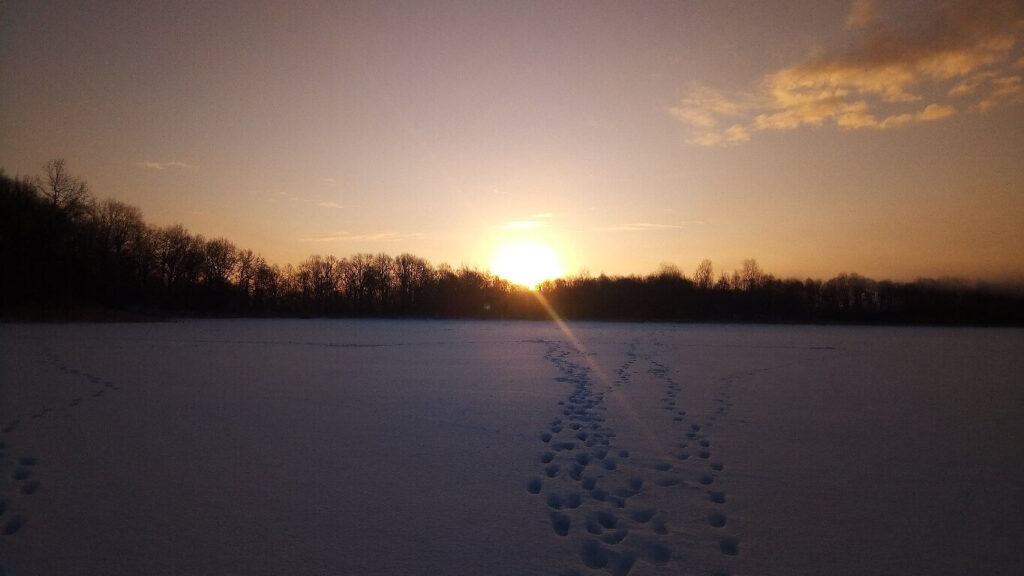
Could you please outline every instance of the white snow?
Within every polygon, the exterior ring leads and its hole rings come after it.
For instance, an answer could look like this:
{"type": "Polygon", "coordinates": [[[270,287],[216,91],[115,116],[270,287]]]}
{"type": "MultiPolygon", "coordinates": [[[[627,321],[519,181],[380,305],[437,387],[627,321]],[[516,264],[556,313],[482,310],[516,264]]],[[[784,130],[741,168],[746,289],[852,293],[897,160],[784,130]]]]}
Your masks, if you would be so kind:
{"type": "Polygon", "coordinates": [[[552,322],[232,320],[120,325],[0,325],[0,575],[93,574],[583,574],[1017,574],[1024,561],[1024,330],[572,323],[564,330],[552,322]]]}

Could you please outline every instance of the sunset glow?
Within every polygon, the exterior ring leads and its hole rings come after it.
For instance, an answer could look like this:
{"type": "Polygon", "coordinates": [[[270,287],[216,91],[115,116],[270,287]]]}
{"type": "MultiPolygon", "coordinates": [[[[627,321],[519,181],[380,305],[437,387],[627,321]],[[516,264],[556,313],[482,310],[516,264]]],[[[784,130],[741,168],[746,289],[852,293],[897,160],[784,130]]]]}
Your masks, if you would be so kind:
{"type": "Polygon", "coordinates": [[[274,1],[134,4],[15,0],[0,5],[0,167],[10,176],[36,177],[47,161],[62,157],[96,196],[136,205],[153,226],[182,225],[194,234],[225,238],[283,268],[315,255],[416,254],[433,263],[504,271],[523,283],[585,268],[595,275],[644,275],[670,262],[688,276],[704,258],[712,261],[714,275],[730,274],[751,258],[778,277],[825,279],[846,272],[896,280],[950,277],[1024,282],[1024,35],[1024,7],[1017,1],[791,0],[762,3],[727,3],[705,0],[659,3],[285,3],[274,1]],[[561,263],[541,249],[528,256],[495,256],[495,245],[526,238],[541,239],[561,252],[561,263]]]}

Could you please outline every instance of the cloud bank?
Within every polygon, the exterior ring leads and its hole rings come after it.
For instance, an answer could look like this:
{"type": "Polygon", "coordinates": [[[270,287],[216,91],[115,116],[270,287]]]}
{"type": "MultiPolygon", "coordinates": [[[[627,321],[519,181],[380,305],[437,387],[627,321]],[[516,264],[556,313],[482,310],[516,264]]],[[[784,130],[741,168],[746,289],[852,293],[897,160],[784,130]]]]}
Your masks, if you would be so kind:
{"type": "Polygon", "coordinates": [[[194,169],[195,166],[184,162],[176,161],[163,162],[149,161],[138,162],[138,166],[149,169],[160,170],[164,170],[173,168],[184,169],[194,169]]]}
{"type": "Polygon", "coordinates": [[[884,129],[944,119],[963,111],[985,111],[995,106],[1020,103],[1024,98],[1021,73],[1024,69],[1024,57],[1019,55],[1024,23],[1018,5],[1012,1],[980,0],[938,5],[924,4],[929,12],[907,20],[911,23],[900,28],[885,24],[872,0],[855,0],[844,26],[858,37],[855,47],[843,53],[817,55],[802,63],[765,74],[754,91],[734,94],[695,83],[668,113],[690,127],[689,143],[705,146],[729,146],[748,142],[754,132],[769,130],[791,130],[806,126],[834,125],[842,129],[884,129]]]}

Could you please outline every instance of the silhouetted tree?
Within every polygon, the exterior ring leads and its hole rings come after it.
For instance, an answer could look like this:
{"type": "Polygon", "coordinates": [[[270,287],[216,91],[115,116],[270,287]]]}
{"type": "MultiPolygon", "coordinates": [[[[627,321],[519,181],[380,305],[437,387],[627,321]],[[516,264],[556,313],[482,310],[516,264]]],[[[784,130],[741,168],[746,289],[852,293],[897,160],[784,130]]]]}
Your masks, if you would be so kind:
{"type": "Polygon", "coordinates": [[[703,259],[698,265],[694,273],[693,281],[696,287],[703,290],[707,290],[712,288],[714,281],[713,269],[711,260],[707,259],[703,259]]]}
{"type": "Polygon", "coordinates": [[[545,318],[549,313],[568,319],[709,321],[836,322],[1024,325],[1024,291],[947,278],[921,279],[910,282],[875,281],[856,274],[841,274],[828,280],[780,280],[763,271],[751,258],[731,275],[721,271],[716,282],[710,259],[701,260],[691,281],[672,263],[647,276],[595,277],[586,274],[547,281],[534,294],[492,274],[464,266],[456,270],[444,263],[436,268],[412,254],[355,254],[347,258],[313,255],[296,266],[275,267],[250,250],[240,250],[225,238],[207,240],[177,225],[158,228],[146,225],[138,208],[112,200],[94,203],[84,182],[69,174],[62,159],[47,163],[45,178],[10,178],[0,171],[0,315],[35,309],[47,316],[91,306],[152,310],[183,314],[259,314],[337,316],[417,316],[491,318],[545,318]]]}
{"type": "Polygon", "coordinates": [[[46,163],[44,167],[45,174],[44,187],[44,193],[53,207],[59,209],[73,219],[82,216],[91,200],[87,184],[78,178],[73,176],[67,171],[65,159],[55,159],[46,163]]]}

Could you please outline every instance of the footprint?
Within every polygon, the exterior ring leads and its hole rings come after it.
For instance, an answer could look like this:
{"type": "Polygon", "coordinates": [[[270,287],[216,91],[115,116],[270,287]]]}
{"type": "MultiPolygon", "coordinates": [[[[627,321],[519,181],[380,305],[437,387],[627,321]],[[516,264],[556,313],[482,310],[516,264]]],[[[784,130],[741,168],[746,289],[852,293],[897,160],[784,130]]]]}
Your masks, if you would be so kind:
{"type": "Polygon", "coordinates": [[[560,536],[567,536],[571,525],[571,520],[569,516],[558,512],[554,512],[551,514],[553,530],[560,536]]]}
{"type": "Polygon", "coordinates": [[[635,510],[631,513],[631,517],[634,521],[642,524],[648,522],[655,516],[656,510],[652,509],[638,509],[640,510],[635,510]]]}
{"type": "Polygon", "coordinates": [[[579,507],[582,503],[582,499],[580,493],[573,492],[565,495],[563,499],[563,505],[567,508],[571,509],[575,509],[579,507]]]}
{"type": "Polygon", "coordinates": [[[38,489],[41,484],[37,481],[33,480],[25,483],[21,488],[20,492],[25,495],[31,495],[35,493],[38,489]]]}
{"type": "Polygon", "coordinates": [[[537,494],[541,491],[542,483],[540,478],[536,477],[531,477],[527,482],[527,489],[529,493],[533,494],[537,494]]]}
{"type": "Polygon", "coordinates": [[[560,467],[557,463],[552,463],[545,467],[545,473],[549,478],[553,478],[559,473],[560,467]]]}
{"type": "Polygon", "coordinates": [[[612,529],[616,527],[618,523],[618,518],[613,514],[609,512],[601,510],[596,512],[591,515],[591,519],[596,522],[605,529],[612,529]]]}
{"type": "Polygon", "coordinates": [[[620,522],[615,531],[604,535],[601,539],[605,543],[613,545],[618,544],[624,540],[628,535],[628,528],[625,522],[620,522]]]}
{"type": "Polygon", "coordinates": [[[26,517],[19,515],[17,515],[12,517],[4,524],[2,532],[5,535],[13,535],[21,529],[27,521],[26,517]]]}
{"type": "Polygon", "coordinates": [[[726,497],[724,492],[716,491],[712,491],[708,494],[710,495],[710,500],[715,503],[722,504],[726,503],[726,497]]]}
{"type": "Polygon", "coordinates": [[[569,475],[573,480],[580,481],[582,473],[586,469],[578,463],[573,463],[569,469],[569,475]]]}
{"type": "Polygon", "coordinates": [[[32,471],[31,468],[25,467],[20,467],[15,470],[12,475],[12,480],[19,481],[27,479],[31,474],[32,471]]]}
{"type": "Polygon", "coordinates": [[[723,554],[734,556],[739,554],[739,540],[734,537],[725,537],[720,542],[720,549],[723,554]]]}
{"type": "Polygon", "coordinates": [[[713,527],[720,528],[725,526],[726,522],[726,517],[724,514],[717,512],[712,512],[708,517],[708,523],[713,527]]]}
{"type": "Polygon", "coordinates": [[[547,498],[547,506],[555,510],[559,510],[562,509],[562,501],[560,496],[556,493],[550,493],[547,498]]]}
{"type": "Polygon", "coordinates": [[[2,431],[6,433],[11,432],[17,429],[18,425],[20,424],[20,420],[16,419],[7,424],[2,430],[2,431]]]}

